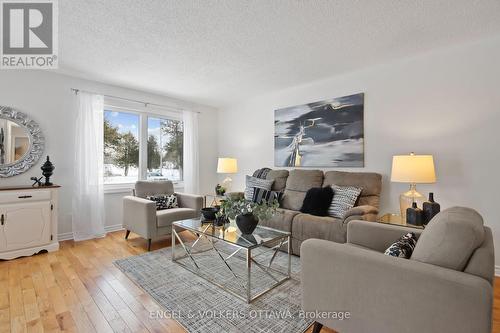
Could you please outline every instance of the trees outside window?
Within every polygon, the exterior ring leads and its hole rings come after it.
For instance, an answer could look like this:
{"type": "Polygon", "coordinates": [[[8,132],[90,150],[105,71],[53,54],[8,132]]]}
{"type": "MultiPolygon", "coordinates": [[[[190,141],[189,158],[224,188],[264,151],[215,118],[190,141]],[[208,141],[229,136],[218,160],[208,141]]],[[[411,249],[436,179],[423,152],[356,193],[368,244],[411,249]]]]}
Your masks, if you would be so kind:
{"type": "Polygon", "coordinates": [[[131,113],[111,111],[104,111],[104,182],[109,184],[124,183],[131,183],[138,180],[139,170],[139,116],[135,114],[131,113]]]}
{"type": "Polygon", "coordinates": [[[111,106],[104,113],[104,184],[131,184],[140,179],[145,179],[140,176],[146,174],[146,179],[155,180],[169,180],[178,182],[183,180],[183,124],[180,120],[149,115],[145,113],[138,113],[122,111],[111,106]],[[147,152],[143,156],[140,152],[141,142],[147,141],[147,152]],[[139,132],[141,121],[147,124],[147,132],[139,132]],[[140,161],[142,155],[146,160],[140,161]],[[140,168],[144,168],[142,173],[140,168]]]}
{"type": "Polygon", "coordinates": [[[148,170],[150,170],[159,169],[160,167],[161,160],[159,142],[158,144],[157,138],[153,135],[149,135],[148,138],[148,159],[147,166],[148,170]]]}
{"type": "Polygon", "coordinates": [[[148,117],[148,168],[147,173],[148,179],[158,180],[165,179],[179,181],[183,179],[183,125],[182,121],[171,119],[152,117],[148,117]]]}

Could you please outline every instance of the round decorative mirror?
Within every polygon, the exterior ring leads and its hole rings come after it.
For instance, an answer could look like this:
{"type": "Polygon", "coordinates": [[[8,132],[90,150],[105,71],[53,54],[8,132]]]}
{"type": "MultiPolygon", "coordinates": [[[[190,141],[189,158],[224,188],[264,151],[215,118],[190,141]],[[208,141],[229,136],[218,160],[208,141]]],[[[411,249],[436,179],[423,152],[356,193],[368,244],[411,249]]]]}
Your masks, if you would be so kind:
{"type": "Polygon", "coordinates": [[[23,173],[37,163],[44,151],[44,138],[37,123],[31,119],[25,114],[8,107],[0,106],[0,177],[11,177],[23,173]]]}

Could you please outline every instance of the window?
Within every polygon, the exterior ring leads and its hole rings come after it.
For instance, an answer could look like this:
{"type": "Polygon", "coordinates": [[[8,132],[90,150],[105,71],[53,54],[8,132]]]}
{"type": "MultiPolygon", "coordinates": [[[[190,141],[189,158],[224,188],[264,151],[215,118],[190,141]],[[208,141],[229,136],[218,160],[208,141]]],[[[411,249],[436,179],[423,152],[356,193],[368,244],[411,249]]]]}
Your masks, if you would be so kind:
{"type": "Polygon", "coordinates": [[[180,182],[183,178],[182,170],[183,166],[183,123],[178,120],[160,118],[152,117],[148,117],[147,166],[147,178],[151,180],[156,180],[167,179],[180,182]]]}
{"type": "MultiPolygon", "coordinates": [[[[180,183],[183,179],[183,124],[177,113],[172,113],[167,116],[161,116],[151,113],[126,109],[120,107],[106,106],[104,113],[104,183],[108,185],[118,185],[117,189],[125,188],[126,184],[134,184],[138,179],[159,180],[169,180],[180,183]]],[[[114,186],[109,188],[114,191],[114,186]]]]}
{"type": "Polygon", "coordinates": [[[127,183],[132,183],[138,180],[139,172],[139,127],[140,117],[136,114],[124,112],[110,111],[108,110],[104,112],[104,183],[110,184],[127,183]]]}

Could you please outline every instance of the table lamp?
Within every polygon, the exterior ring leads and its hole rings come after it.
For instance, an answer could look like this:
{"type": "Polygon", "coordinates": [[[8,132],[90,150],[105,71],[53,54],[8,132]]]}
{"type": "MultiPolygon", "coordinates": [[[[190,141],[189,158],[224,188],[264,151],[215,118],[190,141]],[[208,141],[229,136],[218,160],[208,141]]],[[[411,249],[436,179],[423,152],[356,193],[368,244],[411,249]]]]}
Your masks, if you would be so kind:
{"type": "Polygon", "coordinates": [[[425,198],[416,190],[416,184],[422,183],[426,183],[428,184],[436,182],[436,178],[433,157],[432,155],[416,155],[412,153],[409,155],[399,155],[393,156],[391,178],[391,182],[410,183],[409,191],[405,192],[400,195],[400,206],[402,221],[406,221],[406,209],[412,206],[413,201],[421,205],[425,198]]]}
{"type": "MultiPolygon", "coordinates": [[[[237,168],[237,161],[235,158],[231,158],[221,157],[222,158],[218,158],[217,173],[220,174],[232,174],[237,173],[238,169],[237,168]]],[[[229,192],[231,188],[232,180],[228,175],[223,181],[221,185],[225,188],[227,194],[229,192]]]]}

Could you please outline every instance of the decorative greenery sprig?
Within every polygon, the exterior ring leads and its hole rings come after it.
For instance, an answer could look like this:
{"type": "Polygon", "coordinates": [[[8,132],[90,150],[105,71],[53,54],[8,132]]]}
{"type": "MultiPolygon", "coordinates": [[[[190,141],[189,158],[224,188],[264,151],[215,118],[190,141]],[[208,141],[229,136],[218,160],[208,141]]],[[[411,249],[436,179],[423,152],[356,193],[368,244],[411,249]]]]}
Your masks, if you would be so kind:
{"type": "Polygon", "coordinates": [[[264,220],[272,218],[277,212],[277,209],[279,206],[277,199],[267,202],[264,199],[260,204],[240,198],[232,199],[234,198],[227,198],[221,202],[221,210],[217,213],[218,217],[224,216],[230,219],[235,219],[239,215],[252,214],[260,220],[264,220]]]}

